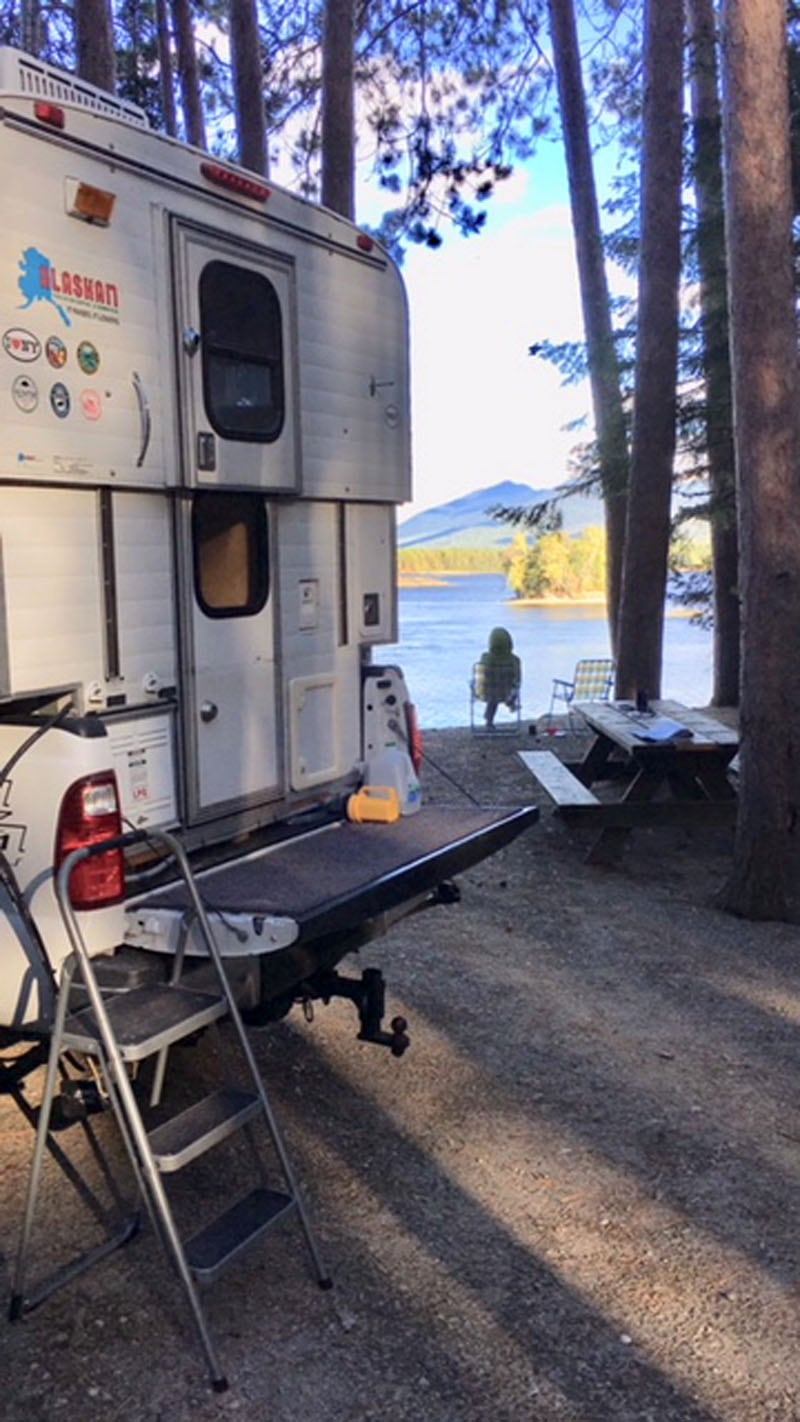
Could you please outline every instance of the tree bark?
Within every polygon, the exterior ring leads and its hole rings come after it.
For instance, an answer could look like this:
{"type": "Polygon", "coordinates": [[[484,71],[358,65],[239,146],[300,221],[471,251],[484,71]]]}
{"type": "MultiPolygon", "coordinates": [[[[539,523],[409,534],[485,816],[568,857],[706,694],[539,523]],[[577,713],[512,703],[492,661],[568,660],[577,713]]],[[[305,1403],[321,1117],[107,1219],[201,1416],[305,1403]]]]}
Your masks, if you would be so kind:
{"type": "Polygon", "coordinates": [[[627,437],[606,273],[573,0],[549,0],[552,46],[564,140],[594,415],[606,519],[608,602],[611,643],[616,648],[625,527],[628,468],[627,437]]]}
{"type": "Polygon", "coordinates": [[[114,45],[111,11],[107,0],[76,0],[75,11],[75,37],[77,68],[79,75],[88,82],[113,94],[116,83],[114,45]]]}
{"type": "Polygon", "coordinates": [[[692,49],[691,78],[698,252],[704,376],[706,391],[706,438],[714,592],[714,668],[712,705],[739,705],[740,629],[734,447],[722,174],[721,116],[719,99],[714,0],[688,0],[692,49]]]}
{"type": "Polygon", "coordinates": [[[21,47],[25,52],[37,57],[41,54],[45,29],[40,0],[21,0],[20,13],[21,47]]]}
{"type": "Polygon", "coordinates": [[[164,127],[167,134],[172,137],[177,136],[177,121],[173,80],[173,69],[167,0],[155,0],[155,10],[159,65],[160,88],[164,127]]]}
{"type": "Polygon", "coordinates": [[[731,878],[723,896],[724,906],[749,918],[798,918],[798,886],[800,870],[800,660],[795,652],[800,618],[800,541],[797,536],[797,511],[800,506],[800,385],[793,278],[786,19],[784,0],[724,0],[722,41],[723,117],[727,225],[743,629],[742,662],[740,804],[731,878]]]}
{"type": "Polygon", "coordinates": [[[322,165],[321,196],[323,204],[352,220],[355,215],[354,189],[355,139],[354,114],[354,0],[327,0],[322,61],[322,106],[321,119],[322,165]]]}
{"type": "Polygon", "coordinates": [[[675,435],[681,211],[683,0],[645,0],[645,81],[641,199],[642,214],[635,391],[631,466],[620,612],[616,694],[627,697],[645,689],[652,696],[660,695],[664,613],[670,536],[670,516],[675,435]]]}
{"type": "Polygon", "coordinates": [[[252,171],[268,175],[268,159],[261,47],[255,0],[230,0],[229,12],[234,94],[240,162],[252,171]]]}
{"type": "Polygon", "coordinates": [[[199,148],[206,149],[206,136],[191,12],[189,0],[171,0],[173,21],[177,51],[177,64],[186,136],[189,143],[199,148]]]}

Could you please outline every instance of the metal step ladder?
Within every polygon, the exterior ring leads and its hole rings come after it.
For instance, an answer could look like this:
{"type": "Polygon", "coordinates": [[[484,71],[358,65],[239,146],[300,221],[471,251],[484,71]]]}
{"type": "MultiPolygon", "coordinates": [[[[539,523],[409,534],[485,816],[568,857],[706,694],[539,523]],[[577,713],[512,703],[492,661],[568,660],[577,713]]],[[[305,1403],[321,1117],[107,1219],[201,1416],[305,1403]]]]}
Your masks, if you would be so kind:
{"type": "Polygon", "coordinates": [[[53,1106],[66,1063],[79,1054],[95,1065],[100,1085],[115,1116],[141,1194],[155,1228],[185,1290],[215,1391],[228,1387],[204,1314],[197,1284],[214,1282],[228,1264],[289,1214],[297,1214],[320,1288],[329,1288],[332,1281],[325,1270],[306,1209],[187,858],[179,842],[165,831],[138,831],[71,853],[58,871],[56,891],[72,950],[62,970],[10,1308],[11,1320],[17,1319],[93,1260],[105,1256],[132,1232],[118,1229],[108,1242],[82,1256],[78,1266],[61,1270],[54,1279],[26,1293],[28,1262],[44,1157],[51,1138],[53,1106]],[[145,841],[158,843],[175,861],[190,898],[193,919],[200,931],[218,982],[218,992],[199,992],[180,983],[180,957],[171,984],[147,984],[108,996],[102,992],[69,896],[70,875],[82,860],[145,841]],[[166,1178],[260,1118],[265,1125],[282,1173],[281,1190],[261,1182],[188,1240],[180,1237],[165,1185],[166,1178]],[[148,1132],[132,1083],[131,1071],[147,1058],[157,1057],[156,1092],[160,1087],[167,1052],[172,1045],[228,1017],[247,1067],[247,1086],[224,1086],[148,1132]],[[74,986],[85,990],[86,1005],[75,1010],[74,986]]]}

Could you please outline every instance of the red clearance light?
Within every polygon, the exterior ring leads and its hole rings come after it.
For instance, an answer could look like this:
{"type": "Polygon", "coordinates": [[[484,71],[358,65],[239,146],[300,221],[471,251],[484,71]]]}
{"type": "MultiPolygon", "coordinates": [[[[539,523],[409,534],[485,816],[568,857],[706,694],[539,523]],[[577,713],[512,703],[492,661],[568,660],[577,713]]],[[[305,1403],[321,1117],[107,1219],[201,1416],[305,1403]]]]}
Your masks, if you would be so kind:
{"type": "MultiPolygon", "coordinates": [[[[56,837],[55,856],[56,871],[70,852],[119,836],[122,830],[116,779],[112,772],[82,778],[71,785],[64,796],[61,804],[56,837]]],[[[116,849],[89,859],[77,865],[71,876],[69,890],[72,905],[77,911],[109,906],[123,900],[125,891],[125,870],[122,850],[116,849]]]]}
{"type": "Polygon", "coordinates": [[[230,170],[216,163],[205,161],[200,164],[200,172],[207,180],[220,186],[225,187],[243,196],[249,197],[265,203],[271,195],[271,190],[267,185],[230,170]]]}
{"type": "Polygon", "coordinates": [[[365,252],[370,252],[374,249],[375,243],[372,237],[365,233],[358,233],[356,240],[356,244],[359,249],[365,252]]]}
{"type": "Polygon", "coordinates": [[[65,128],[65,110],[59,106],[45,101],[37,101],[34,105],[34,113],[36,118],[43,122],[60,129],[65,128]]]}

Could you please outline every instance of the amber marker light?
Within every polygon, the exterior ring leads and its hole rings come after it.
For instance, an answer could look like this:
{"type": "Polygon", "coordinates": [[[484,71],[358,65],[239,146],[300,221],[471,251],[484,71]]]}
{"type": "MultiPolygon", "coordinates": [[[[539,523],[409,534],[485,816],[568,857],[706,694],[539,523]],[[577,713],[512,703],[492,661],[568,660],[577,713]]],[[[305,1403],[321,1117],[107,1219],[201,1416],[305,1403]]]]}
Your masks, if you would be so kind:
{"type": "Polygon", "coordinates": [[[82,181],[68,180],[67,189],[67,213],[89,223],[107,227],[111,221],[117,194],[99,189],[82,181]]]}

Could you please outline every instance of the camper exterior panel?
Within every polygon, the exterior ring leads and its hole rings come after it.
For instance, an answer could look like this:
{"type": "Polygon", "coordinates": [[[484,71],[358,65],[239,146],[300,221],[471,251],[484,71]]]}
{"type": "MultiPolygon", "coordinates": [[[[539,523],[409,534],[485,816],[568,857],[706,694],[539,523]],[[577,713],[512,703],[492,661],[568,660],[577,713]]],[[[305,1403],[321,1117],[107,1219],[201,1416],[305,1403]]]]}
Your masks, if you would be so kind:
{"type": "Polygon", "coordinates": [[[342,550],[339,535],[339,506],[302,500],[276,508],[281,592],[281,649],[287,701],[288,749],[292,788],[300,789],[352,773],[360,755],[359,686],[358,647],[349,644],[342,614],[344,569],[341,565],[342,550]]]}
{"type": "Polygon", "coordinates": [[[100,597],[100,576],[96,497],[93,491],[15,487],[4,488],[0,508],[10,681],[4,694],[15,695],[49,686],[79,685],[104,676],[104,651],[100,597]]]}
{"type": "Polygon", "coordinates": [[[397,640],[397,601],[395,513],[393,505],[349,504],[345,510],[347,543],[349,616],[357,640],[364,644],[389,643],[397,640]]]}
{"type": "Polygon", "coordinates": [[[4,436],[0,450],[0,476],[71,483],[163,484],[170,476],[164,460],[163,356],[157,338],[158,282],[153,278],[156,261],[148,222],[142,220],[144,192],[137,178],[85,154],[67,153],[59,144],[38,142],[5,122],[0,124],[0,166],[15,175],[6,195],[0,265],[0,415],[4,436]],[[116,194],[110,226],[92,225],[67,213],[78,180],[116,194]]]}
{"type": "Polygon", "coordinates": [[[128,703],[158,700],[177,686],[178,677],[175,620],[176,613],[173,547],[170,504],[161,494],[115,493],[113,497],[117,599],[122,674],[128,703]]]}
{"type": "Polygon", "coordinates": [[[301,419],[303,434],[303,491],[309,496],[400,502],[410,498],[410,432],[408,414],[407,319],[405,295],[398,275],[392,265],[367,265],[337,251],[329,254],[310,248],[298,277],[299,352],[302,376],[301,419]]]}

